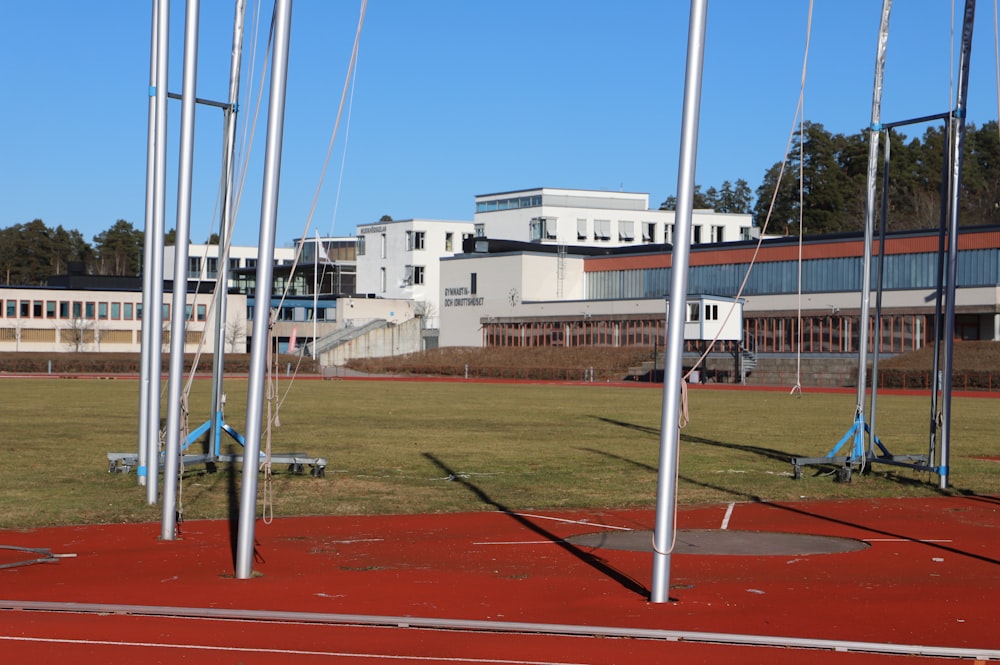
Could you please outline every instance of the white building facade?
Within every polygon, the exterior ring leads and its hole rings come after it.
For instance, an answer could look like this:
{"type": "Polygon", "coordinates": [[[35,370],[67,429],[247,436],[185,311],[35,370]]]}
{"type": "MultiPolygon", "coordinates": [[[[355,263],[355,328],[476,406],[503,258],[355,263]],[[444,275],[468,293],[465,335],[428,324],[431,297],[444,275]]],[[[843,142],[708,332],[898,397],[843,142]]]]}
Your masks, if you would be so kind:
{"type": "Polygon", "coordinates": [[[357,226],[357,290],[359,294],[380,298],[413,300],[429,328],[437,328],[441,304],[440,259],[461,253],[463,240],[473,235],[474,227],[471,222],[416,219],[387,221],[357,226]]]}
{"type": "MultiPolygon", "coordinates": [[[[142,294],[140,290],[123,290],[108,288],[0,287],[0,351],[29,352],[119,352],[137,353],[141,350],[142,294]]],[[[188,293],[186,301],[187,314],[185,352],[194,353],[200,349],[210,355],[214,349],[214,315],[211,294],[188,293]]],[[[229,294],[225,346],[227,352],[245,353],[246,325],[246,296],[229,294]]],[[[166,293],[163,300],[163,321],[169,325],[173,295],[166,293]]],[[[163,332],[164,352],[168,349],[170,335],[168,329],[163,332]]]]}
{"type": "MultiPolygon", "coordinates": [[[[221,248],[218,244],[191,244],[188,248],[188,260],[187,277],[192,280],[213,281],[218,277],[221,248]]],[[[243,246],[231,245],[229,255],[229,272],[239,269],[256,267],[258,259],[258,248],[254,246],[243,246]]],[[[164,280],[173,280],[176,253],[176,247],[172,245],[164,246],[164,280]]],[[[295,247],[276,247],[274,251],[274,265],[292,265],[295,255],[295,247]]]]}
{"type": "MultiPolygon", "coordinates": [[[[475,229],[477,236],[552,244],[606,247],[670,244],[674,242],[674,212],[649,208],[649,194],[643,193],[548,188],[537,188],[475,196],[475,229]]],[[[711,210],[694,210],[692,224],[692,244],[713,243],[752,239],[758,235],[750,214],[717,213],[711,210]]]]}

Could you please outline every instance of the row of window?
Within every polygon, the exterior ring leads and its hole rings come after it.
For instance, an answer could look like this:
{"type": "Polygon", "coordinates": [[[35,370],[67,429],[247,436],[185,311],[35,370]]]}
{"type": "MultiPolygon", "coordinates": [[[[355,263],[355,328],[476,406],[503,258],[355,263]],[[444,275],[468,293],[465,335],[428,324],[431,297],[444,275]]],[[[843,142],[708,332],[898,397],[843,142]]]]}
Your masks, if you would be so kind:
{"type": "MultiPolygon", "coordinates": [[[[665,320],[653,319],[620,321],[588,320],[569,322],[536,321],[488,322],[483,325],[483,338],[485,346],[585,346],[662,347],[665,343],[665,320]]],[[[751,318],[744,321],[744,345],[758,352],[788,353],[800,349],[804,353],[857,353],[860,340],[857,317],[832,315],[801,317],[780,316],[751,318]]],[[[932,342],[933,333],[933,316],[921,314],[883,315],[881,330],[877,332],[874,320],[870,322],[868,334],[869,348],[877,347],[881,353],[901,353],[919,349],[932,342]]],[[[956,338],[978,339],[978,319],[970,314],[956,329],[956,338]]]]}
{"type": "MultiPolygon", "coordinates": [[[[66,301],[7,299],[6,303],[0,298],[0,315],[10,319],[72,319],[95,320],[142,320],[142,303],[124,302],[66,301]]],[[[205,321],[207,317],[207,305],[199,304],[194,307],[187,305],[186,311],[189,321],[195,316],[197,321],[205,321]]],[[[169,319],[171,304],[163,304],[163,319],[169,319]]]]}
{"type": "MultiPolygon", "coordinates": [[[[406,230],[405,235],[405,245],[406,251],[418,251],[428,249],[425,231],[406,230]]],[[[445,232],[443,251],[448,252],[460,251],[461,247],[456,247],[454,232],[445,232]]],[[[356,255],[361,256],[367,255],[366,235],[358,235],[356,239],[356,255]]],[[[383,232],[379,237],[379,258],[387,258],[387,236],[383,232]]],[[[463,240],[473,235],[465,233],[461,235],[463,240]]]]}
{"type": "Polygon", "coordinates": [[[517,209],[531,207],[537,207],[542,205],[542,198],[540,194],[531,196],[507,198],[484,201],[477,201],[476,208],[477,213],[517,209]]]}
{"type": "MultiPolygon", "coordinates": [[[[639,222],[638,227],[634,221],[623,220],[615,222],[608,219],[596,219],[592,221],[584,218],[577,218],[576,223],[576,240],[580,242],[610,242],[616,238],[617,242],[628,243],[636,242],[637,229],[641,234],[641,243],[672,243],[674,239],[674,224],[665,224],[661,233],[659,224],[655,222],[639,222]]],[[[558,220],[554,218],[539,217],[529,220],[529,234],[532,241],[558,240],[558,220]]],[[[704,225],[692,225],[692,243],[699,244],[705,241],[716,243],[734,240],[727,235],[726,227],[722,225],[708,225],[708,237],[704,237],[704,225]]],[[[747,226],[740,229],[740,240],[750,239],[751,229],[747,226]]],[[[485,227],[477,224],[477,233],[481,236],[485,234],[485,227]]]]}

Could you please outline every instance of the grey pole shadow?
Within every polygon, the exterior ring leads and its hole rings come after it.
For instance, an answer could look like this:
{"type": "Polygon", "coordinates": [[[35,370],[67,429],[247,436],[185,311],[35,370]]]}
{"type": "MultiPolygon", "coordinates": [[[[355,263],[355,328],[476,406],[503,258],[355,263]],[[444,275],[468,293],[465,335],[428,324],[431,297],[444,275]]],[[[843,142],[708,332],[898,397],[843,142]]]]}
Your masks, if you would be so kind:
{"type": "Polygon", "coordinates": [[[557,545],[569,554],[620,584],[628,590],[649,599],[650,590],[636,580],[615,568],[599,557],[568,542],[495,500],[479,487],[457,473],[432,453],[424,452],[422,456],[432,463],[453,481],[458,483],[471,492],[482,502],[509,516],[521,525],[557,545]]]}

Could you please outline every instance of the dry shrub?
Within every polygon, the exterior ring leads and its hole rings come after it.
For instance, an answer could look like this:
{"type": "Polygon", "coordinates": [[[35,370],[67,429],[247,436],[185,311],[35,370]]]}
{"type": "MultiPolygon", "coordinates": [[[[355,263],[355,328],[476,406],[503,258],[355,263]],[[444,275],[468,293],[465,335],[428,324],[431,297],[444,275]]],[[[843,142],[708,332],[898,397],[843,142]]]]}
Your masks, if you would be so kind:
{"type": "Polygon", "coordinates": [[[357,359],[348,362],[348,368],[371,373],[411,374],[449,376],[465,376],[467,369],[470,376],[485,378],[527,379],[536,380],[621,380],[633,368],[653,358],[653,348],[577,347],[573,348],[553,347],[491,347],[487,348],[469,347],[446,347],[423,352],[385,358],[357,359]]]}

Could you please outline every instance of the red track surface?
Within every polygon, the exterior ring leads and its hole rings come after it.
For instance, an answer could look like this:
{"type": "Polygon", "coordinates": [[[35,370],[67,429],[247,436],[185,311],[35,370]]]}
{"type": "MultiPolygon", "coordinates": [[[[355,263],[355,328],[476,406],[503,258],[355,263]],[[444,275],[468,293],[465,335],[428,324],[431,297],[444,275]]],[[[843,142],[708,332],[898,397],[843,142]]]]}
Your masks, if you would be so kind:
{"type": "MultiPolygon", "coordinates": [[[[517,515],[494,512],[441,515],[287,518],[257,526],[258,578],[233,580],[231,535],[227,522],[185,522],[180,540],[160,542],[158,525],[117,525],[0,532],[0,545],[43,548],[76,557],[0,570],[0,649],[4,663],[294,663],[333,662],[656,663],[847,663],[946,662],[948,658],[880,654],[878,647],[857,653],[787,647],[714,644],[658,639],[554,635],[510,623],[625,628],[770,637],[769,644],[788,643],[790,638],[960,648],[969,659],[1000,658],[998,603],[1000,596],[1000,496],[785,504],[739,503],[730,512],[728,529],[830,535],[865,540],[871,547],[855,553],[799,556],[673,555],[671,603],[651,605],[645,595],[651,583],[651,553],[575,548],[562,538],[612,528],[651,529],[655,517],[651,511],[606,511],[517,515]],[[478,630],[407,627],[387,618],[365,626],[327,615],[350,615],[500,622],[478,630]],[[206,608],[300,613],[280,620],[192,618],[196,611],[163,608],[206,608]],[[31,602],[98,604],[102,612],[32,611],[20,608],[31,602]],[[110,606],[148,606],[163,616],[146,616],[146,610],[110,606]]],[[[728,505],[682,510],[677,521],[681,528],[721,528],[728,505]]],[[[30,558],[26,553],[0,550],[0,564],[30,558]]]]}

